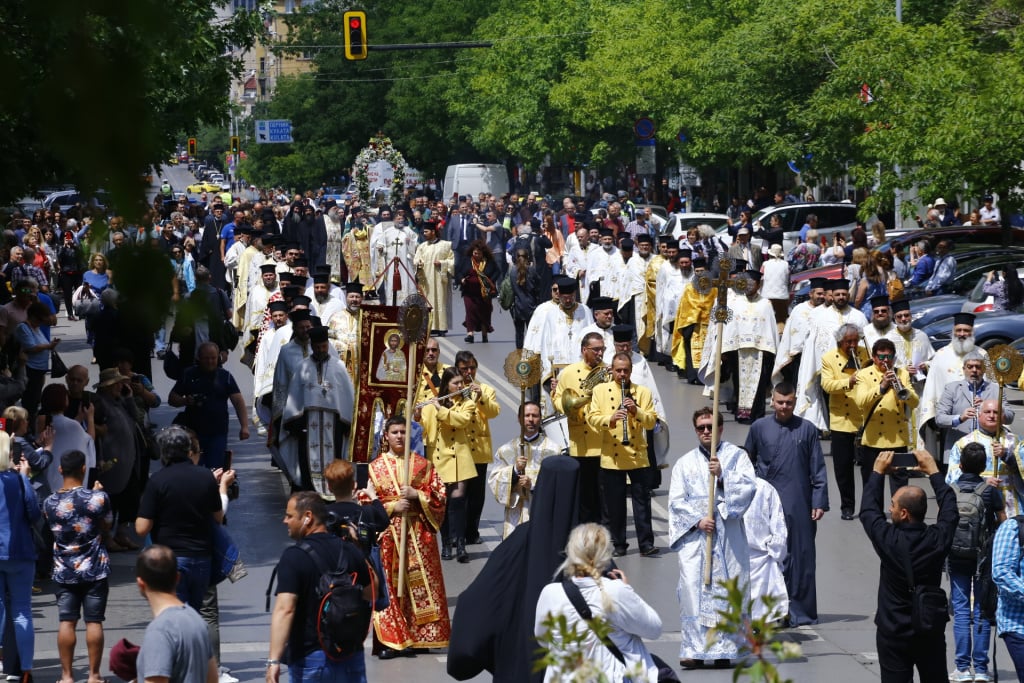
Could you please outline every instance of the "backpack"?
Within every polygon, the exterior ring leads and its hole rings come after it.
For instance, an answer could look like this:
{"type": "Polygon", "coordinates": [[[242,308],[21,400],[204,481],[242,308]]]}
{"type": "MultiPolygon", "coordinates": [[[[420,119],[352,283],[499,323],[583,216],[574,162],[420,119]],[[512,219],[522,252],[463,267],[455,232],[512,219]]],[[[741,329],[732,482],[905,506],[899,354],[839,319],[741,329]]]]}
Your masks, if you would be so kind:
{"type": "Polygon", "coordinates": [[[963,490],[958,486],[956,496],[959,519],[953,537],[952,545],[949,554],[950,560],[965,560],[977,562],[981,553],[988,541],[989,531],[987,527],[987,511],[983,496],[989,486],[985,481],[976,485],[975,489],[963,490]]]}
{"type": "MultiPolygon", "coordinates": [[[[998,587],[993,580],[991,571],[992,563],[991,552],[987,552],[983,562],[979,563],[979,569],[975,581],[975,598],[980,604],[980,610],[981,618],[992,624],[996,624],[996,614],[998,603],[998,587]]],[[[1018,545],[1019,551],[1024,552],[1024,515],[1019,515],[1012,518],[1018,522],[1018,545]]]]}
{"type": "Polygon", "coordinates": [[[904,284],[898,277],[890,277],[887,282],[887,292],[891,303],[904,298],[904,284]]]}
{"type": "MultiPolygon", "coordinates": [[[[304,542],[298,545],[311,557],[320,573],[316,594],[319,602],[316,614],[316,630],[318,641],[327,658],[338,661],[363,650],[363,644],[369,632],[372,618],[372,607],[363,597],[363,586],[355,583],[356,573],[350,570],[345,560],[347,554],[343,551],[337,567],[330,569],[309,543],[304,542]]],[[[371,566],[369,573],[372,586],[375,575],[371,566]]]]}
{"type": "Polygon", "coordinates": [[[500,307],[506,311],[511,309],[515,302],[514,294],[511,283],[511,274],[507,274],[505,278],[502,282],[499,288],[498,298],[500,307]]]}

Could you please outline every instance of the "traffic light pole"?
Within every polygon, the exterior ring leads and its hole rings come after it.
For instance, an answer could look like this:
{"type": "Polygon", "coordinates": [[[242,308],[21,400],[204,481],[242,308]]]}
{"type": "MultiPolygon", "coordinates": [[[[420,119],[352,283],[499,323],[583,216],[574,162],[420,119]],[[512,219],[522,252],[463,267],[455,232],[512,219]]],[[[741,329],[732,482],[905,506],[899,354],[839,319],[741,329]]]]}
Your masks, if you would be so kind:
{"type": "Polygon", "coordinates": [[[488,48],[493,47],[493,42],[489,41],[482,41],[478,42],[454,42],[411,44],[373,45],[366,45],[367,51],[399,51],[412,50],[445,49],[482,48],[488,48]]]}

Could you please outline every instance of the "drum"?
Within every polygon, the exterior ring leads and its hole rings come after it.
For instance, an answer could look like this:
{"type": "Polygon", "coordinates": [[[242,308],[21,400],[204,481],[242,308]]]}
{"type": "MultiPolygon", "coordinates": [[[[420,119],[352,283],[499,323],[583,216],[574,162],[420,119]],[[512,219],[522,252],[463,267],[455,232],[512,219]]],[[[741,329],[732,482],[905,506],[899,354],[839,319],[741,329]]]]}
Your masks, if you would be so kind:
{"type": "Polygon", "coordinates": [[[543,419],[541,424],[544,434],[559,448],[562,455],[569,455],[569,438],[567,417],[559,413],[555,413],[543,419]]]}

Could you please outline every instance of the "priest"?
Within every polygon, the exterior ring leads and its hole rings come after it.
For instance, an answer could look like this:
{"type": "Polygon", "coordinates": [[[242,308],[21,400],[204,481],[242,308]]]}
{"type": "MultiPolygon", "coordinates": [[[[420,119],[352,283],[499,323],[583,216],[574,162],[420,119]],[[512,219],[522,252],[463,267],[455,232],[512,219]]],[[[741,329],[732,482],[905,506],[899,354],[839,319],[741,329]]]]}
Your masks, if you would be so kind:
{"type": "Polygon", "coordinates": [[[689,384],[694,385],[699,384],[698,369],[701,365],[709,328],[711,312],[717,299],[717,288],[713,287],[703,294],[697,288],[698,277],[707,274],[707,262],[702,256],[692,260],[694,274],[692,280],[685,285],[677,309],[673,333],[672,350],[673,364],[682,371],[689,384]]]}
{"type": "Polygon", "coordinates": [[[451,243],[440,238],[436,222],[431,221],[423,223],[422,230],[423,241],[416,249],[414,260],[416,278],[431,308],[431,335],[444,336],[451,327],[452,299],[451,281],[454,274],[454,256],[451,243]]]}
{"type": "Polygon", "coordinates": [[[282,414],[278,454],[279,465],[293,485],[304,490],[312,489],[329,498],[331,494],[323,473],[327,465],[337,457],[347,458],[349,449],[349,437],[353,420],[354,390],[348,372],[337,357],[331,354],[327,328],[315,327],[309,331],[310,355],[301,360],[289,383],[282,414]]]}
{"type": "Polygon", "coordinates": [[[335,351],[353,375],[359,355],[360,343],[360,309],[363,303],[364,295],[364,284],[357,279],[346,283],[345,288],[346,294],[345,309],[337,312],[328,319],[322,319],[328,330],[328,334],[335,351]]]}
{"type": "Polygon", "coordinates": [[[868,322],[862,312],[849,305],[849,281],[845,279],[828,280],[827,289],[832,297],[832,305],[821,305],[816,308],[810,319],[810,333],[804,343],[797,384],[797,401],[795,411],[797,415],[811,421],[822,431],[829,430],[828,411],[820,386],[820,375],[823,357],[835,349],[837,331],[843,324],[852,323],[862,330],[868,322]]]}
{"type": "Polygon", "coordinates": [[[556,278],[558,289],[558,309],[538,306],[530,320],[524,340],[524,349],[539,353],[542,365],[542,380],[546,382],[552,378],[552,365],[564,366],[580,360],[580,345],[583,335],[583,329],[595,322],[590,309],[579,304],[577,300],[578,282],[569,277],[556,278]]]}
{"type": "Polygon", "coordinates": [[[811,332],[811,323],[814,312],[825,303],[825,290],[826,278],[816,277],[810,280],[809,299],[796,305],[790,312],[780,339],[773,372],[773,382],[788,381],[796,387],[798,374],[805,342],[811,332]]]}
{"type": "MultiPolygon", "coordinates": [[[[730,290],[728,305],[733,315],[723,330],[721,367],[732,379],[733,394],[730,407],[734,412],[738,423],[749,424],[764,415],[764,406],[777,346],[778,330],[771,301],[759,295],[761,273],[748,270],[738,277],[748,278],[746,294],[737,294],[730,290]]],[[[715,366],[713,354],[704,354],[700,374],[706,386],[712,386],[719,368],[715,366]]],[[[718,331],[716,326],[708,337],[707,348],[714,350],[718,331]]]]}
{"type": "MultiPolygon", "coordinates": [[[[942,453],[942,446],[939,436],[939,429],[935,422],[939,402],[946,385],[964,379],[964,361],[967,355],[976,349],[974,341],[973,330],[975,315],[970,313],[958,313],[953,316],[952,335],[950,343],[938,351],[931,360],[918,407],[916,418],[916,426],[920,444],[931,453],[942,453]]],[[[987,362],[987,353],[984,349],[976,348],[987,362]]]]}
{"type": "Polygon", "coordinates": [[[390,208],[385,206],[380,209],[381,220],[374,228],[370,243],[371,268],[379,295],[383,296],[382,301],[388,305],[401,305],[407,296],[417,290],[412,275],[414,271],[414,259],[419,237],[412,229],[404,225],[392,221],[390,208]]]}

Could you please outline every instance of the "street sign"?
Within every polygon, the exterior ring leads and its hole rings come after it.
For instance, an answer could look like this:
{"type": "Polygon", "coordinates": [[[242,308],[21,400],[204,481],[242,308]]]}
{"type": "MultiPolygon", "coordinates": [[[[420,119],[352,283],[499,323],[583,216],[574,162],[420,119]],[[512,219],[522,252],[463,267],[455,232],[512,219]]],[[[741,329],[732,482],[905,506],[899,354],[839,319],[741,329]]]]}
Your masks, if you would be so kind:
{"type": "Polygon", "coordinates": [[[635,137],[639,140],[649,140],[654,138],[656,130],[655,125],[652,119],[648,117],[640,117],[635,121],[634,128],[635,137]]]}
{"type": "Polygon", "coordinates": [[[293,143],[291,124],[291,120],[256,120],[256,141],[258,144],[281,143],[293,143]]]}
{"type": "Polygon", "coordinates": [[[657,173],[656,164],[655,146],[638,146],[636,149],[636,173],[639,175],[653,175],[657,173]]]}

